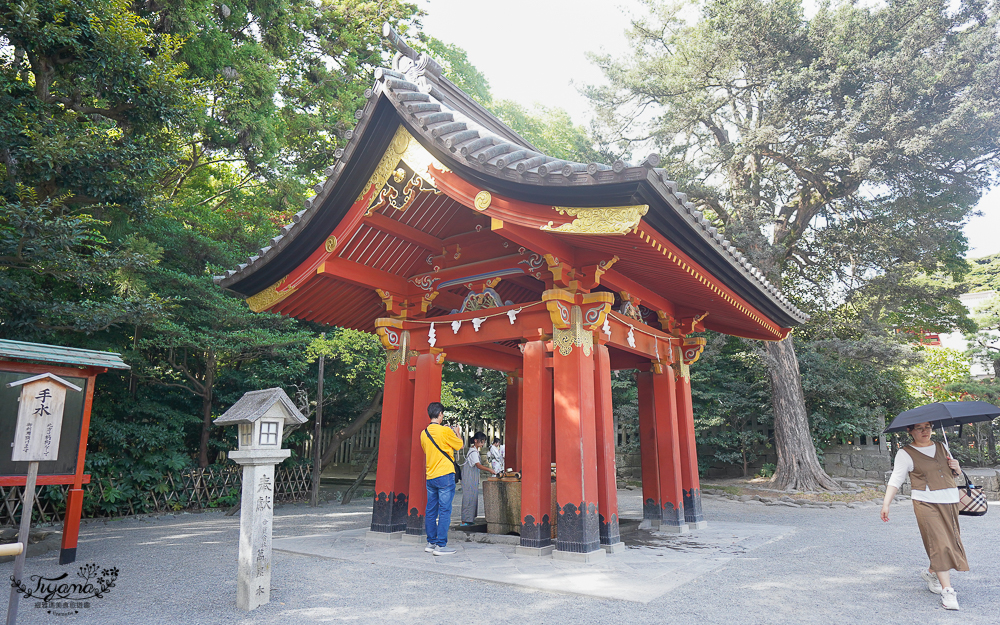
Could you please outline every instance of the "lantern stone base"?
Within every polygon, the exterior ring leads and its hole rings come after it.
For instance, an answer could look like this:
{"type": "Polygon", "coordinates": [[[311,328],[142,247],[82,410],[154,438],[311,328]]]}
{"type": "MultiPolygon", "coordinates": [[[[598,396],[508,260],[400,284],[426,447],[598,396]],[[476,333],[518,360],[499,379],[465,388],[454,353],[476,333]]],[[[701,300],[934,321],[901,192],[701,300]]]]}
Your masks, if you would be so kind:
{"type": "Polygon", "coordinates": [[[607,554],[614,554],[624,552],[626,548],[624,542],[619,542],[612,544],[607,544],[601,545],[607,554]]]}
{"type": "Polygon", "coordinates": [[[708,521],[698,521],[694,522],[687,522],[688,527],[692,530],[699,530],[704,529],[708,527],[708,521]]]}
{"type": "Polygon", "coordinates": [[[676,525],[660,524],[656,532],[673,534],[677,534],[686,533],[690,531],[690,527],[688,524],[676,525]]]}
{"type": "Polygon", "coordinates": [[[377,532],[369,530],[366,534],[366,539],[369,540],[384,542],[401,540],[404,535],[404,531],[392,532],[388,533],[384,532],[377,532]]]}

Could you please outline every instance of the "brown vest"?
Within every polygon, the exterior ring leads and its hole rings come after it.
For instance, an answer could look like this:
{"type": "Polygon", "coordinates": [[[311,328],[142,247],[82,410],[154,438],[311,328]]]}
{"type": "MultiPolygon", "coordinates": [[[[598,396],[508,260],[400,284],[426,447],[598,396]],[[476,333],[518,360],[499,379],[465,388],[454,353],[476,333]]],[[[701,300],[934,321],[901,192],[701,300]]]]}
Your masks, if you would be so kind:
{"type": "Polygon", "coordinates": [[[943,444],[935,441],[935,457],[929,457],[909,445],[902,448],[910,455],[915,469],[909,473],[912,490],[925,490],[929,484],[930,490],[941,490],[957,487],[951,469],[947,464],[948,456],[943,444]]]}

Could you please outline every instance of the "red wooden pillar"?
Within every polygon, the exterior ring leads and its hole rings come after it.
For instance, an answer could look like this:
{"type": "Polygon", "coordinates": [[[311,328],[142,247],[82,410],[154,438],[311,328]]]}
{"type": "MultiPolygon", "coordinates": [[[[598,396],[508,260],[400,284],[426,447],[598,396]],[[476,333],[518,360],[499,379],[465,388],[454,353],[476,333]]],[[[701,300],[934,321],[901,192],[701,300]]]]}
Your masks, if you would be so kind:
{"type": "Polygon", "coordinates": [[[660,373],[653,372],[652,381],[656,421],[656,433],[658,457],[661,515],[660,530],[683,532],[689,529],[685,522],[682,488],[681,462],[677,415],[674,372],[670,366],[660,365],[660,373]]]}
{"type": "Polygon", "coordinates": [[[91,368],[88,371],[77,461],[77,465],[72,484],[67,494],[66,509],[64,515],[64,527],[59,560],[59,564],[67,564],[75,562],[78,543],[79,529],[82,513],[83,491],[82,487],[91,412],[96,381],[96,374],[108,370],[91,368]]]}
{"type": "Polygon", "coordinates": [[[702,510],[700,486],[692,403],[690,378],[687,365],[682,365],[676,384],[676,398],[680,444],[680,454],[685,521],[694,529],[700,529],[707,526],[702,510]]]}
{"type": "Polygon", "coordinates": [[[550,371],[546,367],[546,353],[544,340],[531,340],[524,344],[523,357],[523,374],[520,397],[522,408],[519,425],[521,478],[521,525],[519,553],[531,553],[543,555],[552,551],[551,512],[551,458],[550,454],[552,433],[552,379],[550,371]]]}
{"type": "Polygon", "coordinates": [[[565,354],[562,346],[553,352],[553,375],[556,457],[556,484],[558,527],[555,553],[590,554],[597,552],[604,554],[600,546],[599,533],[597,479],[597,459],[594,400],[594,359],[592,349],[588,355],[582,345],[571,345],[565,354]]]}
{"type": "Polygon", "coordinates": [[[414,397],[411,410],[409,492],[409,509],[404,540],[411,536],[416,541],[422,541],[426,535],[425,524],[425,516],[427,499],[426,484],[426,459],[420,443],[420,434],[430,424],[427,408],[430,403],[440,401],[444,354],[438,349],[428,353],[421,353],[416,359],[414,397]]]}
{"type": "Polygon", "coordinates": [[[507,381],[505,415],[504,442],[505,449],[504,468],[511,468],[516,471],[520,469],[520,460],[519,447],[521,438],[519,434],[521,407],[521,390],[522,380],[518,371],[507,374],[507,381]]]}
{"type": "Polygon", "coordinates": [[[640,457],[642,480],[643,508],[643,527],[655,529],[659,527],[661,518],[660,493],[656,422],[653,388],[653,373],[649,371],[638,371],[637,379],[640,457]]]}
{"type": "Polygon", "coordinates": [[[598,509],[599,519],[599,537],[601,545],[609,552],[623,551],[624,546],[620,538],[618,515],[615,446],[615,431],[613,415],[610,359],[609,350],[605,344],[595,345],[594,362],[594,399],[597,466],[598,509]]]}
{"type": "Polygon", "coordinates": [[[407,521],[411,450],[410,438],[413,421],[412,415],[414,407],[414,381],[410,379],[406,363],[386,366],[379,444],[379,454],[371,528],[372,532],[386,535],[395,534],[401,535],[405,531],[407,521]]]}

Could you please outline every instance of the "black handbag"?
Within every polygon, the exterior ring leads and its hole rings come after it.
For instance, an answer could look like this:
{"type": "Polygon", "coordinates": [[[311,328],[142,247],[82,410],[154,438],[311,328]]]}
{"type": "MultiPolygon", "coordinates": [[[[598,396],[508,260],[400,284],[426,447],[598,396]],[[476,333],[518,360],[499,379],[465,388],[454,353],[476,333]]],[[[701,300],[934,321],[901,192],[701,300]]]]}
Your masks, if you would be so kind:
{"type": "Polygon", "coordinates": [[[461,481],[461,469],[459,464],[450,456],[440,448],[429,433],[429,428],[425,428],[424,432],[435,447],[436,448],[451,461],[454,467],[455,475],[455,480],[456,484],[461,481]]]}
{"type": "Polygon", "coordinates": [[[966,473],[962,470],[962,474],[966,482],[964,486],[959,486],[960,499],[959,504],[959,514],[969,516],[984,516],[988,510],[988,506],[986,498],[982,492],[982,488],[973,484],[966,473]]]}

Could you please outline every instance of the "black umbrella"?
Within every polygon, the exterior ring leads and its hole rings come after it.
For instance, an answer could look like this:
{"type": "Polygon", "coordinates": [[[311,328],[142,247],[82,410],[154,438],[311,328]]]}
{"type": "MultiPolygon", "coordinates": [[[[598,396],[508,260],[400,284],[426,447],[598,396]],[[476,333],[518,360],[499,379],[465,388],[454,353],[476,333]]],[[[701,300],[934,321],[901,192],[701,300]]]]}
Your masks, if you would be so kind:
{"type": "Polygon", "coordinates": [[[1000,407],[981,401],[964,401],[960,402],[937,402],[929,404],[900,413],[884,431],[886,433],[904,431],[907,426],[925,422],[929,422],[936,426],[942,427],[992,420],[1000,415],[1000,407]]]}
{"type": "Polygon", "coordinates": [[[907,430],[907,426],[927,422],[940,427],[946,448],[950,457],[950,450],[944,428],[948,426],[992,420],[1000,415],[1000,408],[990,403],[979,401],[969,401],[965,402],[937,402],[929,404],[900,413],[883,432],[887,433],[907,430]]]}

